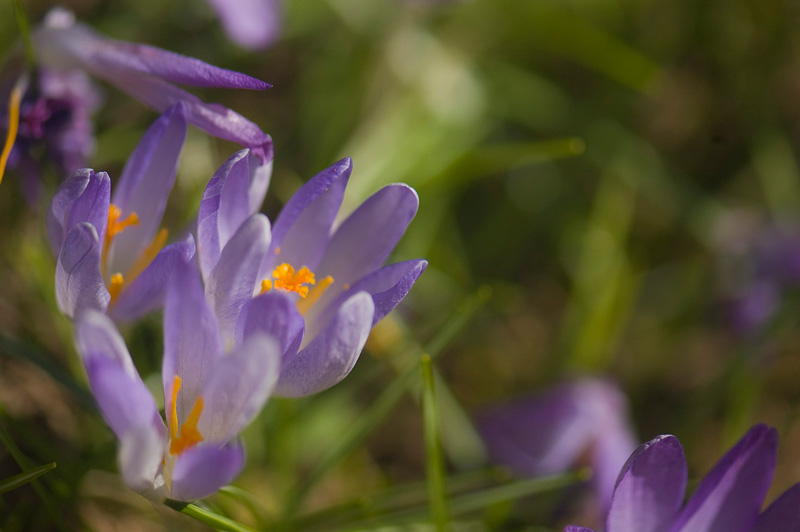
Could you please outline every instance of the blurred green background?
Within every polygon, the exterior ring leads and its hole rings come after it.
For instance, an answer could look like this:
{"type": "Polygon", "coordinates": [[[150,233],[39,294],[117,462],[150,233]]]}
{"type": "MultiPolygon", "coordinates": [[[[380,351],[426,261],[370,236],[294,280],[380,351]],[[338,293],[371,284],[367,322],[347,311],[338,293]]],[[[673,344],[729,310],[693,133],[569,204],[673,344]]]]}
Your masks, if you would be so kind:
{"type": "MultiPolygon", "coordinates": [[[[435,362],[447,469],[457,476],[486,465],[468,416],[483,406],[545,388],[565,377],[584,374],[612,376],[629,396],[634,423],[642,442],[664,432],[676,434],[686,448],[692,479],[704,474],[722,452],[756,421],[775,425],[782,435],[772,498],[800,478],[798,297],[789,285],[774,316],[754,333],[740,334],[726,320],[725,301],[746,290],[758,241],[770,229],[796,230],[800,208],[800,37],[800,4],[777,0],[680,1],[628,0],[478,0],[458,2],[383,0],[286,0],[282,37],[268,50],[249,53],[230,44],[208,6],[199,0],[79,1],[61,3],[81,20],[113,38],[151,44],[263,79],[275,86],[267,92],[192,90],[206,100],[225,104],[257,123],[275,141],[275,168],[265,211],[272,218],[301,183],[345,155],[353,157],[354,169],[345,202],[349,210],[385,183],[406,181],[420,192],[420,212],[393,256],[398,260],[425,256],[431,264],[400,309],[376,328],[353,374],[338,387],[304,400],[274,400],[246,433],[249,466],[235,484],[251,494],[255,502],[238,492],[213,496],[211,506],[257,528],[281,520],[288,499],[343,436],[366,422],[368,433],[310,488],[298,512],[312,512],[410,483],[411,496],[424,495],[425,457],[420,409],[412,390],[379,420],[363,421],[376,399],[416,363],[421,345],[441,351],[435,362]]],[[[41,205],[25,205],[17,179],[7,176],[0,190],[0,427],[34,466],[54,461],[59,465],[37,485],[18,488],[0,497],[0,527],[3,531],[60,529],[133,530],[204,529],[202,525],[127,491],[116,474],[114,437],[94,410],[72,343],[70,324],[57,310],[53,295],[54,260],[46,243],[43,218],[48,198],[63,176],[48,173],[41,205]]],[[[89,165],[116,175],[155,113],[106,85],[104,106],[95,114],[98,145],[89,165]]],[[[176,230],[190,222],[208,177],[237,147],[191,129],[165,221],[176,230]]],[[[570,516],[554,515],[531,497],[460,515],[464,529],[558,530],[570,516]]],[[[123,331],[140,370],[158,390],[161,352],[160,316],[123,331]]],[[[11,53],[19,38],[9,1],[0,5],[0,49],[11,53]]],[[[0,479],[20,472],[8,447],[0,450],[0,479]]],[[[39,21],[53,4],[35,0],[24,2],[31,23],[39,21]]],[[[306,528],[325,529],[325,514],[306,528]]]]}

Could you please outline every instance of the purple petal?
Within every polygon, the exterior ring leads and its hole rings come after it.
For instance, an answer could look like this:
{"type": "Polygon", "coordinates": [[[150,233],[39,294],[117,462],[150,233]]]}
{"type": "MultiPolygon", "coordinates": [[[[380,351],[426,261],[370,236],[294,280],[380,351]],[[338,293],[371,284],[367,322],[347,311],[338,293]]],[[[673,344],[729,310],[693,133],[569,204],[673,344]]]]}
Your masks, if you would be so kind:
{"type": "Polygon", "coordinates": [[[318,174],[296,192],[282,210],[275,223],[272,242],[261,269],[261,276],[268,277],[276,264],[288,263],[298,269],[303,266],[314,270],[324,253],[330,237],[331,228],[341,204],[346,186],[352,170],[351,158],[345,158],[318,174]]]}
{"type": "Polygon", "coordinates": [[[252,50],[263,49],[273,42],[279,33],[281,22],[281,4],[276,0],[208,0],[220,19],[226,32],[232,41],[242,47],[252,50]]]}
{"type": "Polygon", "coordinates": [[[564,528],[564,532],[594,532],[592,529],[584,527],[570,525],[564,528]]]}
{"type": "Polygon", "coordinates": [[[296,354],[303,337],[304,327],[304,319],[297,310],[296,298],[280,290],[273,290],[252,299],[244,305],[236,325],[235,345],[239,345],[247,338],[253,335],[261,333],[271,336],[279,343],[282,359],[296,354]]]}
{"type": "Polygon", "coordinates": [[[599,496],[603,508],[608,508],[611,502],[617,479],[621,468],[626,462],[632,450],[636,449],[637,444],[627,420],[627,404],[621,409],[617,420],[606,419],[603,423],[604,427],[599,432],[594,443],[591,456],[594,472],[592,481],[599,496]]]}
{"type": "Polygon", "coordinates": [[[70,318],[77,318],[82,311],[89,309],[105,311],[110,300],[110,295],[104,283],[100,270],[100,245],[95,227],[87,222],[83,222],[69,231],[64,242],[57,263],[55,281],[57,302],[61,311],[70,318]]]}
{"type": "Polygon", "coordinates": [[[241,115],[219,104],[205,103],[195,96],[161,79],[123,72],[104,78],[124,92],[161,112],[181,101],[186,107],[186,116],[190,123],[216,137],[234,142],[246,147],[261,146],[271,144],[271,138],[261,130],[258,126],[241,115]]]}
{"type": "Polygon", "coordinates": [[[129,227],[115,238],[110,250],[108,269],[110,273],[126,273],[154,238],[159,228],[168,197],[174,183],[181,151],[186,135],[186,119],[183,106],[178,104],[169,109],[150,126],[126,164],[112,198],[112,203],[120,208],[122,220],[133,212],[138,215],[139,221],[138,225],[129,227]]]}
{"type": "Polygon", "coordinates": [[[51,66],[69,68],[79,67],[101,78],[105,78],[117,71],[154,76],[176,83],[206,87],[237,88],[260,90],[268,88],[269,84],[246,75],[212,66],[199,60],[150,46],[113,40],[99,34],[84,25],[75,23],[69,24],[62,16],[59,26],[49,24],[35,32],[34,39],[43,62],[51,66]]]}
{"type": "Polygon", "coordinates": [[[701,482],[676,521],[671,530],[675,532],[742,532],[751,530],[757,518],[771,481],[775,465],[777,444],[777,431],[762,424],[754,426],[736,445],[723,456],[701,482]]]}
{"type": "Polygon", "coordinates": [[[682,503],[687,481],[687,469],[683,450],[678,440],[673,436],[667,435],[658,437],[637,448],[624,466],[617,482],[607,520],[606,530],[613,531],[661,532],[671,524],[682,503]]]}
{"type": "Polygon", "coordinates": [[[85,363],[89,358],[100,357],[106,357],[111,359],[124,370],[126,374],[135,379],[138,375],[124,341],[114,324],[108,316],[95,311],[87,311],[77,320],[75,329],[76,337],[76,344],[78,351],[85,363]]]}
{"type": "Polygon", "coordinates": [[[258,269],[269,246],[269,223],[265,215],[255,214],[243,224],[222,251],[219,261],[209,275],[206,284],[206,296],[218,319],[222,334],[223,344],[227,346],[232,343],[236,321],[243,305],[252,298],[257,282],[258,269]]]}
{"type": "Polygon", "coordinates": [[[159,471],[164,456],[165,444],[163,429],[159,429],[150,424],[133,427],[121,437],[118,452],[118,461],[121,474],[124,481],[127,486],[151,499],[158,498],[154,483],[159,471]]]}
{"type": "Polygon", "coordinates": [[[178,263],[168,285],[164,310],[164,339],[163,384],[167,401],[166,409],[171,412],[171,393],[175,376],[179,376],[182,382],[178,398],[177,411],[179,426],[184,423],[211,372],[224,353],[216,318],[212,310],[206,301],[203,287],[197,267],[194,260],[178,263]]]}
{"type": "Polygon", "coordinates": [[[200,266],[206,278],[218,261],[221,250],[249,216],[257,212],[264,197],[271,173],[272,164],[263,154],[263,150],[252,150],[244,149],[234,154],[216,172],[206,187],[200,207],[198,219],[198,234],[200,266]]]}
{"type": "Polygon", "coordinates": [[[796,484],[785,492],[768,507],[759,517],[753,532],[800,532],[800,484],[796,484]]]}
{"type": "Polygon", "coordinates": [[[127,373],[123,367],[110,357],[84,355],[84,361],[89,379],[90,386],[103,416],[106,421],[118,438],[122,439],[133,427],[157,427],[162,423],[154,399],[138,375],[134,377],[127,373]]]}
{"type": "Polygon", "coordinates": [[[215,492],[238,476],[244,466],[244,451],[241,443],[237,442],[221,447],[201,444],[182,453],[177,459],[173,472],[170,497],[177,500],[189,501],[205,497],[215,492]]]}
{"type": "Polygon", "coordinates": [[[369,198],[343,222],[331,238],[327,251],[315,273],[320,276],[330,275],[339,286],[352,283],[381,266],[401,237],[416,213],[418,206],[418,196],[413,189],[403,184],[387,185],[369,198]]]}
{"type": "MultiPolygon", "coordinates": [[[[330,304],[319,319],[324,323],[329,313],[351,294],[360,291],[366,291],[372,296],[375,307],[375,313],[373,317],[373,326],[395,308],[403,299],[419,277],[426,268],[428,264],[427,260],[417,259],[402,262],[385,267],[368,274],[339,295],[336,301],[330,304]]],[[[315,318],[311,314],[324,305],[324,299],[321,299],[312,309],[307,317],[308,322],[315,318]]]]}
{"type": "Polygon", "coordinates": [[[519,475],[534,476],[558,473],[570,468],[593,442],[597,435],[597,424],[587,412],[585,405],[581,403],[575,384],[569,383],[544,393],[487,410],[478,417],[477,424],[493,460],[509,467],[519,475]]]}
{"type": "Polygon", "coordinates": [[[128,286],[124,287],[114,304],[108,312],[116,321],[130,321],[138,318],[160,307],[163,301],[168,281],[173,274],[174,269],[178,264],[192,260],[195,254],[195,244],[191,235],[187,235],[185,239],[167,246],[160,251],[153,260],[128,286]]]}
{"type": "Polygon", "coordinates": [[[205,406],[197,427],[206,442],[212,442],[223,444],[234,438],[258,413],[266,402],[272,391],[280,370],[280,353],[278,344],[275,340],[265,335],[258,334],[245,339],[244,343],[229,354],[219,360],[205,384],[202,394],[205,406]]]}
{"type": "Polygon", "coordinates": [[[315,337],[307,347],[285,361],[275,391],[276,395],[288,397],[298,397],[315,393],[326,389],[341,381],[352,370],[365,343],[372,325],[374,306],[371,296],[365,292],[359,292],[354,295],[341,306],[335,316],[320,334],[315,337]]]}
{"type": "Polygon", "coordinates": [[[89,222],[96,228],[98,236],[104,235],[108,216],[108,207],[110,195],[110,180],[105,172],[96,173],[90,169],[83,169],[76,172],[61,184],[55,194],[47,213],[46,218],[48,233],[53,251],[58,256],[67,232],[78,223],[89,222]]]}

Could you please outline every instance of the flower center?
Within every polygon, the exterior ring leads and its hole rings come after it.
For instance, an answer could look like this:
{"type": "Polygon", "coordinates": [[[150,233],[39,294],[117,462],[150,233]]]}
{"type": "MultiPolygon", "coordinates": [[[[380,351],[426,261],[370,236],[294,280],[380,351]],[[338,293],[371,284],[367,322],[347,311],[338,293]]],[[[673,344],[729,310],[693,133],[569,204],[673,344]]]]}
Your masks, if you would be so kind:
{"type": "Polygon", "coordinates": [[[203,398],[198,396],[188,417],[184,423],[178,429],[177,398],[181,385],[181,378],[175,374],[173,385],[172,394],[171,414],[169,423],[170,433],[170,442],[169,451],[171,455],[177,455],[194,446],[205,439],[203,437],[197,429],[197,425],[204,406],[203,398]]]}
{"type": "Polygon", "coordinates": [[[301,299],[297,303],[298,309],[302,315],[308,311],[334,281],[331,276],[327,276],[317,283],[315,276],[307,267],[303,267],[295,273],[295,269],[289,263],[283,263],[274,269],[272,274],[274,281],[267,279],[263,280],[261,286],[261,294],[274,288],[294,292],[300,295],[301,299]],[[307,285],[315,285],[312,290],[307,285]]]}
{"type": "MultiPolygon", "coordinates": [[[[113,273],[108,288],[111,297],[109,307],[113,306],[123,289],[124,285],[132,283],[153,260],[166,243],[169,232],[165,229],[161,229],[150,243],[136,260],[129,270],[124,275],[120,272],[113,273]]],[[[125,218],[120,220],[122,212],[120,208],[111,203],[109,210],[107,228],[102,250],[101,267],[102,275],[106,274],[108,254],[113,239],[127,228],[139,224],[139,219],[136,213],[132,212],[125,218]]]]}

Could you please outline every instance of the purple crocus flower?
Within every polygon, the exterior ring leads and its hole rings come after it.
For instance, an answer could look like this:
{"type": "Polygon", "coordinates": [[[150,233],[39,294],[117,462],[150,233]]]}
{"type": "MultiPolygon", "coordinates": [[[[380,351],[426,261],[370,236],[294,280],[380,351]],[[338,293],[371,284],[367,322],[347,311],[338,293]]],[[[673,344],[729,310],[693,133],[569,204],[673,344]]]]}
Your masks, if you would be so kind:
{"type": "MultiPolygon", "coordinates": [[[[86,159],[94,149],[93,127],[91,116],[101,100],[99,92],[85,73],[78,71],[55,72],[48,69],[39,69],[36,86],[28,87],[21,99],[17,136],[7,164],[18,169],[23,178],[24,190],[30,202],[34,203],[38,196],[40,167],[32,152],[42,148],[59,173],[65,175],[85,166],[86,159]]],[[[4,139],[8,135],[9,109],[3,108],[0,112],[0,135],[4,139]]],[[[0,91],[0,101],[8,101],[14,84],[8,79],[4,89],[0,91]]]]}
{"type": "Polygon", "coordinates": [[[518,475],[527,476],[549,475],[566,471],[584,458],[594,470],[592,482],[604,509],[608,507],[618,472],[637,443],[629,422],[628,403],[622,391],[609,380],[587,378],[561,384],[541,394],[485,410],[477,417],[477,426],[493,460],[510,468],[518,475]]]}
{"type": "Polygon", "coordinates": [[[58,257],[56,276],[56,294],[59,307],[68,317],[75,318],[87,308],[107,312],[115,319],[128,320],[137,317],[159,306],[170,274],[178,262],[189,260],[195,254],[193,238],[189,237],[165,247],[168,235],[166,230],[159,227],[169,194],[174,182],[179,158],[187,128],[184,104],[177,104],[166,111],[147,131],[128,161],[112,196],[110,180],[106,173],[83,169],[66,179],[57,190],[47,214],[47,226],[52,248],[58,257]]]}
{"type": "MultiPolygon", "coordinates": [[[[606,522],[605,532],[800,532],[800,484],[795,485],[781,496],[764,513],[760,511],[771,482],[776,461],[777,443],[777,431],[762,424],[754,426],[741,440],[722,457],[700,483],[691,498],[683,505],[687,476],[687,466],[683,450],[677,438],[670,435],[660,436],[642,445],[633,452],[619,475],[606,522]]],[[[585,527],[567,526],[564,532],[593,532],[585,527]]]]}
{"type": "Polygon", "coordinates": [[[263,196],[262,188],[253,184],[246,150],[235,154],[210,180],[201,203],[198,224],[198,254],[208,300],[217,317],[225,345],[239,346],[252,334],[265,333],[279,339],[282,355],[281,370],[276,389],[278,395],[295,397],[316,393],[337,383],[351,371],[373,325],[391,311],[403,298],[427,265],[425,260],[413,260],[381,267],[417,212],[418,200],[416,192],[405,184],[388,185],[373,195],[337,227],[333,227],[352,168],[350,158],[344,159],[314,177],[291,198],[278,217],[271,231],[268,218],[256,212],[263,196]]]}
{"type": "Polygon", "coordinates": [[[57,71],[82,70],[108,82],[160,112],[180,101],[185,105],[187,121],[213,135],[249,147],[264,146],[270,142],[269,137],[254,124],[240,115],[218,104],[206,104],[195,96],[177,87],[173,83],[207,87],[218,87],[262,90],[270,87],[266,83],[246,75],[212,66],[201,61],[147,45],[123,42],[108,38],[75,21],[72,14],[62,9],[57,9],[50,12],[41,26],[35,30],[32,36],[39,60],[44,67],[57,71]]]}
{"type": "Polygon", "coordinates": [[[282,3],[278,0],[208,0],[209,4],[216,12],[226,33],[233,42],[244,48],[252,50],[262,49],[272,44],[279,34],[281,25],[282,3]]]}
{"type": "Polygon", "coordinates": [[[269,397],[278,376],[280,355],[277,343],[266,335],[254,334],[230,353],[225,354],[213,314],[205,303],[201,280],[193,261],[180,263],[178,272],[171,279],[165,301],[163,377],[166,418],[166,425],[160,416],[154,400],[135,368],[123,340],[108,317],[89,309],[79,317],[76,324],[77,345],[87,372],[91,388],[103,416],[119,440],[118,462],[123,479],[128,486],[153,500],[169,498],[185,501],[201,498],[213,493],[236,477],[244,465],[244,450],[236,436],[259,412],[269,397]]]}

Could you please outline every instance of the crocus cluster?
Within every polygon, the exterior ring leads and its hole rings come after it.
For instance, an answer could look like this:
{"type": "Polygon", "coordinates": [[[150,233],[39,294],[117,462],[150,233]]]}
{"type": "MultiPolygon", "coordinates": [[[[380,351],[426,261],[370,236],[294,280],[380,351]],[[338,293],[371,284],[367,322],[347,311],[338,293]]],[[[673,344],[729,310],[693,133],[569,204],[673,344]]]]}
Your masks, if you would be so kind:
{"type": "Polygon", "coordinates": [[[262,147],[244,149],[234,154],[210,179],[199,207],[196,237],[190,233],[167,246],[168,233],[159,226],[175,176],[187,126],[187,107],[181,101],[171,107],[150,127],[128,161],[112,193],[108,174],[83,168],[64,181],[55,194],[47,216],[48,232],[57,257],[56,296],[60,309],[75,322],[78,348],[101,412],[120,441],[119,464],[126,484],[151,498],[190,500],[208,495],[236,476],[243,466],[243,451],[236,434],[256,415],[270,395],[299,396],[322,391],[343,379],[354,366],[371,328],[403,299],[428,263],[417,260],[382,266],[416,212],[419,198],[407,185],[390,185],[377,192],[338,225],[334,224],[353,165],[346,158],[312,179],[291,198],[273,225],[259,211],[271,177],[271,154],[262,147]],[[135,367],[114,322],[132,320],[164,305],[164,345],[163,376],[167,421],[162,420],[135,367]]]}
{"type": "Polygon", "coordinates": [[[583,461],[593,469],[592,485],[604,509],[610,502],[618,472],[637,443],[630,425],[627,399],[621,390],[610,380],[584,378],[563,383],[538,395],[524,398],[483,411],[477,419],[477,424],[492,460],[510,468],[518,475],[529,476],[549,475],[564,472],[583,461]]]}
{"type": "MultiPolygon", "coordinates": [[[[776,430],[763,425],[756,425],[724,455],[701,481],[688,501],[684,504],[688,473],[683,448],[676,437],[669,435],[660,436],[642,445],[634,451],[620,472],[606,520],[604,532],[800,532],[800,484],[794,485],[762,512],[761,508],[771,483],[776,461],[778,435],[776,430]]],[[[567,526],[564,532],[592,532],[590,528],[567,526]]]]}

